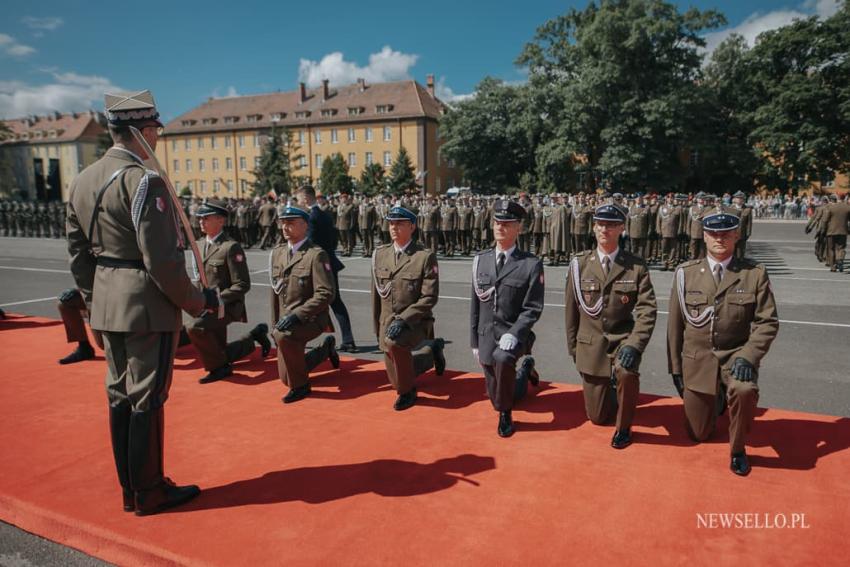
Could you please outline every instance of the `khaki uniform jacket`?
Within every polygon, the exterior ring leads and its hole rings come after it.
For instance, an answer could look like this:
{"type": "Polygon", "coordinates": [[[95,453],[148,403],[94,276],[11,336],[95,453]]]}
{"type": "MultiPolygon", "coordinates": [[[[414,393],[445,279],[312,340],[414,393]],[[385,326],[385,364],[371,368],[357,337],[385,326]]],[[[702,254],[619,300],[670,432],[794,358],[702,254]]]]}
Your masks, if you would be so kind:
{"type": "Polygon", "coordinates": [[[349,202],[350,203],[340,204],[337,208],[337,222],[336,226],[338,230],[350,230],[354,228],[354,220],[353,216],[355,213],[355,206],[349,202]]]}
{"type": "Polygon", "coordinates": [[[247,315],[245,305],[245,295],[251,288],[250,277],[245,254],[240,244],[222,233],[216,239],[212,244],[208,244],[206,237],[198,239],[197,244],[202,256],[205,271],[210,287],[219,289],[221,300],[228,315],[235,321],[247,322],[247,315]]]}
{"type": "Polygon", "coordinates": [[[745,205],[740,208],[733,206],[728,210],[733,214],[739,217],[740,221],[740,235],[741,239],[745,240],[749,239],[752,233],[753,220],[752,209],[745,205]]]}
{"type": "Polygon", "coordinates": [[[679,228],[681,221],[680,217],[681,209],[675,206],[664,204],[658,210],[656,224],[656,232],[664,238],[676,238],[679,233],[679,228]]]}
{"type": "Polygon", "coordinates": [[[678,277],[674,278],[669,308],[667,338],[668,369],[671,374],[682,374],[687,388],[693,391],[708,394],[716,394],[718,371],[721,367],[728,371],[735,358],[742,357],[757,368],[777,335],[779,324],[775,300],[765,267],[746,259],[732,258],[718,287],[715,283],[707,259],[686,262],[678,268],[684,273],[684,306],[679,299],[678,277]],[[687,321],[683,315],[685,309],[692,316],[699,316],[709,305],[714,307],[713,320],[701,327],[697,327],[687,321]]]}
{"type": "Polygon", "coordinates": [[[472,208],[473,216],[473,221],[472,228],[478,230],[483,230],[487,228],[489,221],[489,216],[487,207],[478,206],[472,208]]]}
{"type": "Polygon", "coordinates": [[[361,230],[373,230],[378,220],[378,213],[376,207],[372,204],[361,204],[358,208],[358,225],[361,230]]]}
{"type": "Polygon", "coordinates": [[[272,324],[276,323],[279,319],[292,313],[297,316],[301,324],[283,334],[297,339],[301,332],[307,336],[316,336],[330,326],[329,307],[337,292],[334,286],[332,268],[328,255],[322,248],[307,239],[289,261],[289,245],[285,242],[273,248],[270,257],[272,324]]]}
{"type": "Polygon", "coordinates": [[[649,209],[646,207],[639,207],[635,206],[628,213],[626,221],[626,233],[630,239],[638,239],[647,238],[649,234],[650,218],[649,209]]]}
{"type": "Polygon", "coordinates": [[[571,207],[564,205],[557,205],[552,208],[552,213],[548,220],[548,225],[547,229],[549,238],[548,243],[548,247],[549,251],[562,252],[567,252],[571,251],[571,207]]]}
{"type": "Polygon", "coordinates": [[[578,205],[572,208],[571,227],[571,233],[574,234],[585,235],[590,233],[593,213],[594,213],[593,207],[586,205],[578,205]]]}
{"type": "Polygon", "coordinates": [[[813,229],[816,234],[819,235],[825,234],[825,228],[822,222],[826,206],[821,204],[822,205],[817,205],[812,216],[807,224],[807,229],[813,229]]]}
{"type": "Polygon", "coordinates": [[[393,244],[378,247],[373,253],[374,269],[371,289],[373,322],[373,327],[381,349],[387,351],[385,336],[387,327],[394,319],[404,320],[411,329],[399,338],[412,348],[424,340],[433,338],[434,315],[433,310],[438,301],[439,291],[439,272],[436,255],[418,242],[411,242],[402,253],[397,264],[395,260],[395,249],[393,244]],[[386,297],[382,297],[376,288],[376,284],[387,291],[386,297]]]}
{"type": "Polygon", "coordinates": [[[848,223],[850,220],[850,204],[843,202],[837,202],[835,203],[830,203],[825,209],[822,222],[826,228],[826,236],[848,235],[848,223]]]}
{"type": "Polygon", "coordinates": [[[117,148],[110,148],[103,157],[81,172],[71,183],[66,223],[71,272],[90,309],[90,324],[94,330],[118,332],[176,332],[182,324],[181,309],[196,317],[204,310],[205,301],[202,292],[195,287],[186,272],[186,262],[183,250],[178,247],[179,222],[178,215],[164,182],[157,174],[142,167],[130,153],[117,148]],[[132,166],[117,177],[104,192],[93,235],[88,234],[97,194],[114,172],[126,166],[132,166]],[[125,260],[142,261],[146,269],[104,267],[96,265],[96,256],[125,260]]]}
{"type": "Polygon", "coordinates": [[[258,224],[262,227],[267,227],[273,225],[276,220],[276,206],[272,203],[263,203],[258,210],[258,224]]]}
{"type": "Polygon", "coordinates": [[[703,239],[703,226],[702,222],[703,218],[708,211],[708,208],[694,205],[687,210],[687,233],[691,239],[703,239]]]}
{"type": "Polygon", "coordinates": [[[446,206],[441,212],[441,223],[440,230],[445,231],[453,231],[457,230],[458,224],[458,211],[456,206],[446,206]]]}
{"type": "Polygon", "coordinates": [[[439,205],[426,205],[421,212],[423,219],[423,223],[422,230],[426,232],[439,231],[441,226],[441,209],[439,205]]]}
{"type": "Polygon", "coordinates": [[[585,304],[591,307],[602,297],[604,306],[596,318],[591,317],[580,306],[575,291],[572,266],[568,267],[565,298],[565,322],[568,352],[575,362],[579,372],[596,376],[610,376],[613,359],[621,346],[632,346],[640,352],[644,352],[654,329],[657,313],[656,298],[648,269],[644,260],[621,249],[618,253],[606,278],[596,250],[579,253],[574,260],[579,266],[579,285],[585,304]]]}
{"type": "Polygon", "coordinates": [[[458,219],[458,230],[463,231],[467,231],[472,230],[473,226],[473,211],[471,207],[463,206],[457,207],[458,219]]]}

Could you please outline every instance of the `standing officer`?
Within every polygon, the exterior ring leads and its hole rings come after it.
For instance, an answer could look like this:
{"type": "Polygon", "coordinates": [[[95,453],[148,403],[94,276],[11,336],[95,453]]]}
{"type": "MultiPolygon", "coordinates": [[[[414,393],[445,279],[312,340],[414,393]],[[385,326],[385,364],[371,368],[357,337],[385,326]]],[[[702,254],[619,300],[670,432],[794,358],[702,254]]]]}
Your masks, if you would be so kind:
{"type": "Polygon", "coordinates": [[[850,203],[843,201],[839,201],[837,195],[830,194],[830,204],[826,206],[822,219],[822,224],[825,228],[825,232],[827,239],[827,259],[831,272],[844,271],[844,262],[848,231],[848,222],[850,222],[850,203]]]}
{"type": "Polygon", "coordinates": [[[447,257],[452,257],[454,254],[458,224],[458,211],[453,199],[448,199],[441,211],[441,219],[440,228],[443,239],[444,247],[444,252],[447,257]]]}
{"type": "Polygon", "coordinates": [[[584,194],[580,192],[578,203],[572,208],[571,225],[571,232],[573,239],[573,251],[577,253],[587,250],[588,245],[593,207],[587,204],[584,194]]]}
{"type": "Polygon", "coordinates": [[[199,221],[198,217],[196,215],[197,210],[200,205],[200,201],[198,198],[194,198],[188,208],[188,214],[193,232],[193,235],[196,240],[201,237],[201,233],[199,221]]]}
{"type": "Polygon", "coordinates": [[[285,403],[297,402],[312,393],[307,373],[329,358],[334,368],[339,368],[339,360],[335,347],[335,340],[333,334],[326,336],[321,346],[315,347],[305,354],[304,350],[307,343],[330,328],[329,307],[336,293],[330,259],[323,249],[308,239],[309,213],[305,210],[292,205],[280,211],[281,229],[286,241],[273,249],[270,256],[270,264],[272,320],[276,322],[273,333],[277,346],[277,358],[279,378],[291,390],[281,399],[285,403]]]}
{"type": "Polygon", "coordinates": [[[705,205],[705,193],[699,192],[696,198],[696,204],[690,207],[687,214],[687,227],[690,244],[689,247],[689,259],[702,259],[705,255],[705,246],[703,236],[703,221],[705,205]]]}
{"type": "MultiPolygon", "coordinates": [[[[259,323],[248,333],[232,343],[227,343],[227,326],[234,321],[247,322],[245,295],[250,289],[250,278],[245,254],[240,244],[228,236],[225,229],[229,211],[225,202],[210,198],[206,203],[200,206],[196,212],[204,236],[197,244],[202,254],[203,266],[209,285],[219,290],[221,301],[224,305],[224,317],[218,318],[216,313],[207,313],[193,320],[186,329],[191,342],[197,350],[207,374],[198,381],[203,384],[213,382],[232,375],[232,363],[251,354],[255,347],[255,341],[261,346],[263,359],[271,350],[267,324],[259,323]]],[[[196,273],[199,267],[193,266],[196,273]]]]}
{"type": "Polygon", "coordinates": [[[485,247],[484,241],[486,240],[487,225],[489,224],[488,217],[488,209],[481,201],[478,197],[474,197],[472,211],[473,216],[472,225],[472,246],[477,252],[485,247]]]}
{"type": "Polygon", "coordinates": [[[347,257],[351,257],[356,241],[355,232],[356,234],[355,223],[353,217],[355,210],[354,206],[350,200],[350,196],[346,193],[342,193],[339,198],[340,201],[337,207],[337,213],[336,226],[340,237],[343,250],[343,255],[347,257]]]}
{"type": "Polygon", "coordinates": [[[422,230],[424,231],[425,244],[429,249],[436,254],[439,247],[439,231],[441,227],[441,210],[439,205],[434,197],[429,197],[427,204],[420,212],[423,216],[422,230]]]}
{"type": "Polygon", "coordinates": [[[552,204],[552,212],[548,219],[547,236],[549,259],[549,266],[558,266],[561,261],[568,262],[571,254],[572,243],[571,232],[571,227],[572,209],[566,201],[563,195],[556,196],[557,202],[552,204]]]}
{"type": "Polygon", "coordinates": [[[682,264],[676,272],[670,302],[667,336],[668,366],[675,386],[683,400],[688,433],[697,442],[706,440],[713,433],[718,413],[717,395],[725,396],[729,408],[730,468],[736,474],[744,476],[751,471],[745,450],[745,437],[753,422],[758,398],[758,368],[777,334],[779,325],[775,301],[766,270],[763,265],[734,257],[735,245],[739,237],[739,219],[732,214],[714,213],[703,218],[704,234],[707,245],[707,257],[682,264]]]}
{"type": "Polygon", "coordinates": [[[618,248],[619,236],[624,230],[625,214],[617,205],[600,205],[594,215],[594,231],[597,242],[596,250],[582,253],[572,260],[567,273],[565,305],[565,321],[568,351],[582,377],[585,406],[588,417],[596,425],[607,423],[616,415],[616,425],[611,444],[616,449],[626,448],[632,441],[630,430],[639,392],[639,365],[654,328],[657,314],[656,299],[645,259],[618,248]]]}
{"type": "Polygon", "coordinates": [[[364,197],[358,207],[358,226],[363,249],[362,256],[367,257],[371,256],[374,248],[374,231],[378,218],[375,206],[370,197],[364,197]]]}
{"type": "Polygon", "coordinates": [[[526,209],[514,201],[500,200],[493,205],[493,228],[496,246],[476,255],[473,262],[471,309],[471,347],[475,358],[484,370],[489,398],[495,410],[499,412],[498,435],[509,438],[514,432],[512,409],[517,397],[525,392],[529,378],[536,386],[538,381],[532,356],[526,357],[519,373],[516,369],[518,359],[531,352],[535,338],[532,328],[541,315],[544,304],[544,275],[542,261],[531,254],[518,249],[517,243],[526,209]]]}
{"type": "Polygon", "coordinates": [[[744,258],[746,253],[746,248],[747,242],[752,233],[753,220],[752,209],[745,204],[746,196],[744,192],[738,191],[733,196],[733,204],[730,210],[732,214],[738,216],[740,220],[740,237],[736,245],[735,254],[737,258],[744,258]]]}
{"type": "Polygon", "coordinates": [[[666,271],[675,267],[679,262],[678,245],[679,228],[681,225],[681,209],[674,204],[673,194],[668,192],[665,203],[658,208],[656,220],[656,231],[661,237],[661,242],[663,265],[662,269],[666,271]]]}
{"type": "Polygon", "coordinates": [[[143,150],[128,128],[136,126],[152,148],[156,145],[158,128],[162,128],[151,92],[106,94],[106,118],[114,145],[99,160],[80,173],[72,182],[68,207],[67,230],[71,272],[91,311],[90,326],[102,332],[108,368],[106,385],[110,408],[110,425],[115,462],[123,491],[124,509],[144,516],[186,502],[200,493],[197,486],[178,487],[163,475],[164,407],[170,385],[174,355],[181,323],[181,309],[194,316],[219,307],[215,290],[195,288],[186,272],[181,235],[174,203],[163,179],[142,165],[143,150]]]}
{"type": "Polygon", "coordinates": [[[630,209],[626,221],[626,230],[629,240],[631,253],[640,258],[646,260],[647,258],[647,240],[649,236],[649,232],[650,216],[648,208],[644,205],[642,196],[638,196],[635,202],[630,209]]]}
{"type": "Polygon", "coordinates": [[[417,393],[414,383],[416,377],[434,367],[438,376],[444,373],[443,338],[434,339],[434,322],[433,309],[439,298],[439,273],[436,255],[420,243],[411,241],[417,218],[414,212],[400,206],[391,208],[387,218],[390,224],[391,245],[382,246],[375,250],[372,259],[372,307],[374,330],[384,357],[388,378],[398,395],[393,407],[397,412],[407,409],[416,403],[417,393]]]}
{"type": "Polygon", "coordinates": [[[276,238],[275,227],[276,207],[269,197],[265,197],[258,210],[258,215],[257,222],[260,228],[262,235],[260,238],[260,248],[264,250],[275,245],[276,238]]]}
{"type": "Polygon", "coordinates": [[[473,210],[469,203],[468,197],[464,197],[460,201],[457,211],[458,215],[457,243],[462,255],[467,256],[471,255],[472,245],[473,215],[473,210]]]}

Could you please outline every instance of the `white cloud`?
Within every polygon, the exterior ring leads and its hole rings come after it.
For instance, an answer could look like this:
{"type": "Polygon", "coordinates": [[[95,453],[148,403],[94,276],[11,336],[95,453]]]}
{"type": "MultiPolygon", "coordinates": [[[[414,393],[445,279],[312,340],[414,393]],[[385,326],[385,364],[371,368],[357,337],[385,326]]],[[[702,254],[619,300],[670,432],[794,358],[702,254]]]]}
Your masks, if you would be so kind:
{"type": "Polygon", "coordinates": [[[0,118],[16,118],[34,114],[42,114],[53,111],[67,112],[85,110],[102,105],[104,92],[114,92],[123,90],[104,77],[80,75],[75,73],[62,73],[52,72],[54,83],[39,85],[33,85],[18,81],[0,81],[0,118]]]}
{"type": "Polygon", "coordinates": [[[326,55],[318,62],[306,59],[300,59],[298,77],[300,82],[304,82],[310,87],[320,86],[323,79],[328,79],[331,84],[341,85],[354,83],[358,78],[362,78],[371,83],[405,80],[410,78],[410,69],[417,63],[418,55],[404,53],[392,50],[390,46],[384,46],[381,52],[370,54],[368,66],[362,67],[354,62],[346,61],[342,52],[333,52],[326,55]]]}
{"type": "Polygon", "coordinates": [[[36,51],[34,48],[20,43],[13,37],[4,33],[0,33],[0,50],[9,55],[20,57],[28,55],[36,51]]]}
{"type": "Polygon", "coordinates": [[[63,19],[58,17],[46,17],[42,18],[27,16],[21,20],[28,28],[35,30],[42,30],[53,31],[64,24],[63,19]]]}
{"type": "Polygon", "coordinates": [[[743,36],[749,46],[753,46],[759,34],[791,24],[794,20],[807,18],[813,15],[817,15],[822,19],[830,17],[838,11],[840,0],[807,0],[797,9],[778,10],[765,13],[755,12],[738,25],[714,32],[707,33],[704,37],[706,41],[705,51],[710,54],[721,43],[733,33],[743,36]]]}
{"type": "Polygon", "coordinates": [[[234,86],[230,85],[227,89],[224,94],[221,94],[221,87],[214,88],[210,96],[213,98],[223,98],[234,97],[239,96],[239,94],[234,86]]]}
{"type": "Polygon", "coordinates": [[[438,80],[435,86],[435,93],[437,97],[444,102],[449,103],[460,102],[474,97],[475,93],[457,94],[446,84],[445,77],[441,76],[438,80]]]}

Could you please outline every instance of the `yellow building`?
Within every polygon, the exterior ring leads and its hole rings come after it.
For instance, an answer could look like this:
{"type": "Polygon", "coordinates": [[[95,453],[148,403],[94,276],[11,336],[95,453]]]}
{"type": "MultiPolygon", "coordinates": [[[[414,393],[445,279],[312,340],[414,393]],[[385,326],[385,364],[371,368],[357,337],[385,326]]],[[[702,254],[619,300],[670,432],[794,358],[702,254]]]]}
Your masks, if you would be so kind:
{"type": "Polygon", "coordinates": [[[437,127],[445,105],[435,97],[433,75],[428,75],[427,88],[412,80],[368,85],[363,79],[354,84],[336,87],[325,81],[319,89],[307,89],[303,82],[296,91],[211,99],[168,123],[155,151],[176,188],[188,188],[197,196],[250,197],[256,166],[273,123],[291,132],[294,175],[318,180],[323,160],[334,154],[340,153],[349,165],[349,174],[357,180],[364,167],[371,163],[380,163],[388,170],[401,147],[405,147],[420,178],[429,193],[441,193],[461,181],[460,171],[439,157],[437,127]]]}
{"type": "Polygon", "coordinates": [[[11,131],[11,135],[0,143],[0,161],[4,166],[1,192],[11,196],[19,197],[25,195],[30,199],[43,201],[58,200],[67,201],[70,183],[80,171],[95,161],[100,156],[102,136],[107,135],[104,115],[93,111],[79,113],[55,113],[44,116],[36,116],[4,121],[11,131]]]}

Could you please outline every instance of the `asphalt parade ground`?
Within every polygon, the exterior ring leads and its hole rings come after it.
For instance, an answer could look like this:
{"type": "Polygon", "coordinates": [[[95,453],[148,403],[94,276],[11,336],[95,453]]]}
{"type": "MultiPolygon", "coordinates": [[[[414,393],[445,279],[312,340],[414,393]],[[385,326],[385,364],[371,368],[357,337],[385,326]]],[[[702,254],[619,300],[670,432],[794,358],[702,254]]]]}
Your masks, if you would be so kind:
{"type": "MultiPolygon", "coordinates": [[[[850,415],[850,273],[832,273],[814,259],[812,240],[803,233],[801,222],[756,222],[747,255],[768,266],[781,320],[779,335],[764,362],[760,373],[760,406],[839,416],[850,415]]],[[[64,240],[0,238],[0,307],[6,311],[57,319],[55,296],[74,283],[68,271],[64,240]]],[[[459,372],[478,372],[469,348],[469,309],[471,258],[440,258],[440,301],[436,309],[436,333],[446,339],[447,367],[459,372]]],[[[579,376],[566,353],[563,318],[565,267],[546,267],[546,308],[535,330],[538,337],[534,355],[543,380],[579,384],[579,376]]],[[[100,565],[101,561],[0,522],[0,565],[100,565]]],[[[360,350],[356,358],[379,360],[372,328],[369,294],[371,279],[368,258],[342,258],[347,267],[340,275],[341,292],[351,315],[355,337],[360,350]]],[[[641,392],[666,396],[675,395],[666,367],[665,331],[672,272],[651,271],[658,300],[659,318],[641,369],[641,392]]],[[[247,250],[253,288],[247,298],[249,326],[269,319],[268,251],[247,250]]],[[[62,368],[56,364],[56,376],[48,379],[62,380],[62,368]]],[[[230,334],[235,337],[243,329],[234,324],[230,334]]],[[[495,421],[488,426],[495,438],[495,421]]]]}
{"type": "MultiPolygon", "coordinates": [[[[832,273],[813,257],[813,240],[803,233],[803,222],[756,221],[747,255],[768,267],[781,321],[779,334],[760,370],[760,406],[850,417],[850,264],[846,273],[832,273]]],[[[74,285],[69,272],[64,240],[48,239],[0,238],[0,308],[12,312],[58,318],[54,299],[63,290],[74,285]]],[[[436,309],[436,334],[446,339],[447,367],[460,371],[479,371],[469,348],[469,315],[471,258],[459,256],[448,258],[440,257],[440,299],[436,309]]],[[[543,380],[580,384],[580,378],[566,352],[564,325],[565,266],[545,268],[546,302],[543,314],[534,329],[538,337],[533,354],[543,380]]],[[[340,290],[350,314],[360,358],[380,359],[373,330],[370,297],[370,260],[357,255],[349,258],[341,258],[347,267],[340,274],[340,290]]],[[[641,366],[641,392],[668,396],[675,394],[667,369],[666,346],[667,309],[674,272],[650,271],[657,297],[659,314],[655,329],[641,366]]],[[[252,290],[247,294],[248,326],[269,320],[268,251],[248,249],[247,256],[252,277],[252,290]]],[[[229,336],[236,337],[242,332],[242,324],[233,324],[229,336]]]]}

